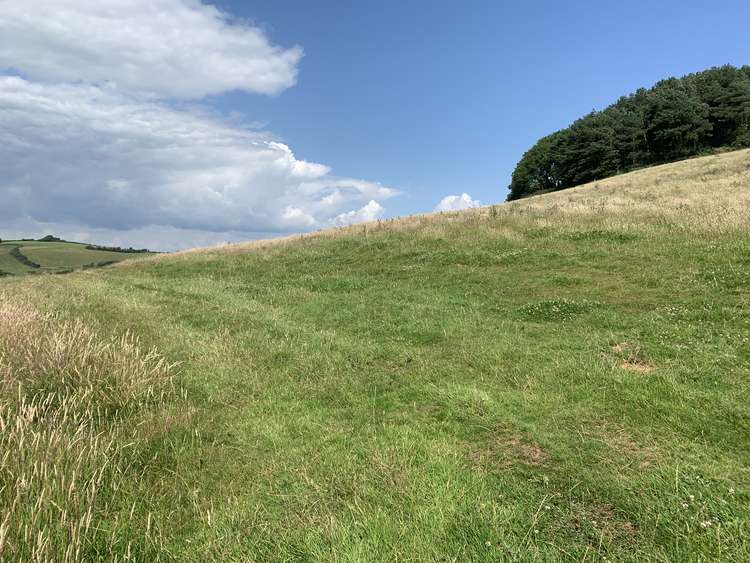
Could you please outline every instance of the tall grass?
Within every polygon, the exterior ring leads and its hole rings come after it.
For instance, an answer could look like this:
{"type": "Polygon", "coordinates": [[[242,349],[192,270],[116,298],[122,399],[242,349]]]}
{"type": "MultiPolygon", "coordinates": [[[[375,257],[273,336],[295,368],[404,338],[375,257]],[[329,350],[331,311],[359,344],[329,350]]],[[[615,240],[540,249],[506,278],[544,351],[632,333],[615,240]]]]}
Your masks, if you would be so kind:
{"type": "Polygon", "coordinates": [[[0,507],[0,561],[69,562],[95,559],[128,560],[134,557],[132,541],[123,546],[117,518],[109,518],[112,504],[116,502],[118,490],[128,477],[132,456],[140,438],[138,423],[148,410],[173,394],[173,367],[153,351],[143,352],[137,339],[127,334],[120,338],[104,338],[81,321],[63,321],[52,315],[37,312],[30,305],[0,294],[0,507]]]}

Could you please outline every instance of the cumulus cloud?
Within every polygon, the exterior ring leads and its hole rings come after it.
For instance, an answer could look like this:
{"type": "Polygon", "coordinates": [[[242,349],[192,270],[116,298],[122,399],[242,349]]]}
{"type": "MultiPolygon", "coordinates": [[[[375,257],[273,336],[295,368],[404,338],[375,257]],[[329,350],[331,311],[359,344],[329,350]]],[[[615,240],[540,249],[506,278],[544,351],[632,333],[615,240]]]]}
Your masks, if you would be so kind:
{"type": "Polygon", "coordinates": [[[480,206],[481,204],[478,200],[474,200],[470,195],[464,192],[460,195],[450,195],[443,198],[435,208],[435,211],[455,211],[480,206]]]}
{"type": "Polygon", "coordinates": [[[333,218],[331,223],[338,226],[361,222],[373,221],[381,217],[385,209],[377,202],[372,200],[358,210],[355,210],[340,214],[333,218]]]}
{"type": "Polygon", "coordinates": [[[284,48],[272,44],[262,30],[250,24],[236,21],[212,6],[192,0],[3,0],[0,4],[0,68],[19,70],[27,78],[52,82],[69,82],[108,83],[120,90],[169,98],[197,98],[232,90],[269,94],[275,94],[295,84],[302,49],[298,47],[284,48]]]}
{"type": "Polygon", "coordinates": [[[302,49],[275,46],[258,26],[234,18],[199,0],[0,0],[0,237],[54,233],[76,240],[167,249],[285,234],[376,218],[383,213],[381,202],[397,194],[395,189],[362,179],[335,177],[327,165],[298,159],[291,149],[268,132],[243,127],[237,117],[221,118],[206,105],[180,106],[174,101],[196,99],[233,90],[273,95],[295,84],[302,49]]]}
{"type": "Polygon", "coordinates": [[[378,202],[396,195],[395,189],[365,180],[334,177],[327,166],[298,159],[289,147],[275,140],[269,133],[247,130],[211,115],[170,108],[158,102],[135,99],[99,86],[42,84],[8,76],[0,78],[0,192],[3,196],[0,219],[84,226],[93,229],[137,230],[149,227],[169,227],[177,230],[239,233],[250,239],[255,234],[295,232],[374,218],[383,210],[378,202]]]}

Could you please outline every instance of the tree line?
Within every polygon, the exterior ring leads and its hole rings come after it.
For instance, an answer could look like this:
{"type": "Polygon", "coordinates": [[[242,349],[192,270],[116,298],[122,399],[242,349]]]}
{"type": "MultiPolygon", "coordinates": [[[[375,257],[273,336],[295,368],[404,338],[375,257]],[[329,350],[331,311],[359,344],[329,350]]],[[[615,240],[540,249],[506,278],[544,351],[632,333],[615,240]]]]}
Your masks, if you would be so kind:
{"type": "Polygon", "coordinates": [[[643,88],[600,111],[594,111],[576,121],[569,127],[542,138],[525,153],[513,172],[508,201],[534,194],[564,189],[639,168],[673,161],[710,152],[719,148],[750,148],[750,66],[735,67],[727,65],[681,77],[662,80],[650,89],[643,88]]]}
{"type": "Polygon", "coordinates": [[[91,250],[107,251],[111,252],[128,253],[151,253],[151,251],[147,249],[134,249],[133,247],[125,248],[117,246],[106,246],[89,244],[84,248],[91,250]]]}

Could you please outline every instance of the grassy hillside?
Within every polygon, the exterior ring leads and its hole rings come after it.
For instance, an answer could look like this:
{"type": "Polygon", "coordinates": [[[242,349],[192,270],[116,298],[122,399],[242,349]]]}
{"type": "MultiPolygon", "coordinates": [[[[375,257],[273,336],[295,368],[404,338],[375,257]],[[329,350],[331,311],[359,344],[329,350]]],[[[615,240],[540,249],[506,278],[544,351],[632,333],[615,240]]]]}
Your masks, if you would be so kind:
{"type": "MultiPolygon", "coordinates": [[[[741,151],[644,170],[575,189],[488,208],[367,224],[315,235],[162,256],[68,276],[5,278],[0,284],[6,300],[57,315],[46,323],[84,323],[93,342],[117,342],[127,331],[141,338],[133,350],[154,347],[170,362],[179,362],[175,391],[154,404],[151,391],[114,409],[119,426],[107,421],[106,435],[127,444],[127,455],[113,458],[114,476],[101,478],[103,492],[90,501],[96,526],[75,528],[85,558],[241,561],[258,560],[612,560],[750,560],[750,198],[750,151],[741,151]]],[[[1,388],[8,404],[46,392],[55,380],[28,377],[1,388]]],[[[0,489],[14,474],[0,471],[0,489]]],[[[66,542],[52,538],[50,552],[66,542]]]]}
{"type": "Polygon", "coordinates": [[[9,240],[0,242],[0,276],[33,273],[58,273],[86,267],[94,267],[121,261],[139,255],[128,253],[92,249],[88,249],[86,244],[62,241],[51,241],[53,242],[9,240]]]}

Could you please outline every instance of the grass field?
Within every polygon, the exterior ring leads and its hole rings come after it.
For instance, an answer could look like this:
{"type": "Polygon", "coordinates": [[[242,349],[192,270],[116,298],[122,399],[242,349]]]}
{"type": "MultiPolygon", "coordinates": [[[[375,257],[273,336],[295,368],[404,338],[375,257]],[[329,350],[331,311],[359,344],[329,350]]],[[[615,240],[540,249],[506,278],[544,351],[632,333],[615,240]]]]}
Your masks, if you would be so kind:
{"type": "MultiPolygon", "coordinates": [[[[89,501],[64,497],[51,482],[49,496],[90,514],[95,525],[76,527],[81,559],[216,561],[319,560],[352,561],[502,560],[681,561],[750,561],[750,151],[739,151],[640,171],[587,186],[494,207],[359,225],[321,234],[159,256],[65,276],[4,277],[0,289],[18,317],[53,314],[36,323],[67,335],[78,322],[95,345],[115,347],[126,332],[139,338],[122,360],[105,357],[95,365],[129,365],[153,346],[167,363],[177,362],[174,390],[153,401],[154,392],[119,393],[126,398],[107,408],[113,417],[86,422],[127,451],[113,456],[99,493],[89,501]]],[[[40,379],[33,364],[24,378],[4,376],[5,426],[20,412],[18,404],[60,393],[54,376],[40,379]]],[[[24,521],[43,538],[57,529],[56,508],[35,519],[31,512],[7,520],[5,547],[11,558],[21,552],[24,521]]],[[[0,341],[0,362],[22,362],[10,337],[0,341]]],[[[50,538],[45,549],[60,561],[67,544],[63,535],[50,538]]],[[[0,464],[0,491],[24,472],[0,464]]],[[[102,392],[86,408],[109,403],[102,392]]],[[[165,376],[137,379],[153,385],[165,376]]]]}
{"type": "Polygon", "coordinates": [[[11,254],[12,250],[18,246],[5,243],[0,243],[0,276],[22,274],[31,272],[33,269],[21,262],[11,254]]]}
{"type": "Polygon", "coordinates": [[[59,273],[86,267],[92,267],[105,263],[117,262],[140,255],[135,254],[91,249],[87,249],[85,244],[70,242],[15,241],[0,241],[0,276],[34,273],[59,273]],[[40,267],[34,267],[23,261],[23,257],[40,267]],[[20,251],[21,261],[17,256],[20,251]],[[16,248],[16,256],[13,255],[16,248]]]}

